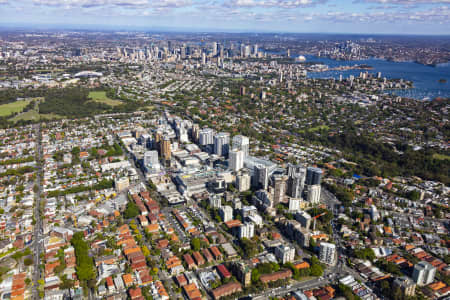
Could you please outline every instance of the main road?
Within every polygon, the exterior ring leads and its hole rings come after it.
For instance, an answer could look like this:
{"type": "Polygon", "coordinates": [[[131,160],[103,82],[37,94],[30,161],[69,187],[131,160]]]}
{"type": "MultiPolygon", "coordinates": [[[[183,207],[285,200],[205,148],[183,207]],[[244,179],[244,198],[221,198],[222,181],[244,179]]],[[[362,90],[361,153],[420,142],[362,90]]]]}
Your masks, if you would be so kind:
{"type": "Polygon", "coordinates": [[[32,278],[33,284],[32,295],[33,299],[40,299],[38,287],[39,285],[38,281],[41,276],[40,262],[41,244],[41,240],[42,222],[40,214],[41,188],[41,178],[43,170],[42,164],[43,160],[42,147],[41,124],[34,125],[36,137],[36,161],[37,165],[35,186],[38,188],[35,191],[35,209],[34,216],[35,220],[33,241],[34,261],[33,275],[32,278]]]}

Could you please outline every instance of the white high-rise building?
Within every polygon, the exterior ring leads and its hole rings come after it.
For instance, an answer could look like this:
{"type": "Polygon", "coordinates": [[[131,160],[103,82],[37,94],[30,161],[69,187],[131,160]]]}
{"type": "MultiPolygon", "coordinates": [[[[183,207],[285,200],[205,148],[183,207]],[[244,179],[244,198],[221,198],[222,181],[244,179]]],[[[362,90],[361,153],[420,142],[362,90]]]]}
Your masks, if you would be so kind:
{"type": "Polygon", "coordinates": [[[246,45],[244,49],[244,57],[249,57],[251,54],[251,49],[250,45],[246,45]]]}
{"type": "Polygon", "coordinates": [[[371,205],[370,209],[370,213],[372,220],[377,221],[380,217],[380,213],[378,211],[376,206],[375,205],[371,205]]]}
{"type": "Polygon", "coordinates": [[[249,138],[245,136],[241,135],[237,135],[233,137],[232,141],[232,145],[233,149],[235,149],[242,150],[244,153],[244,158],[248,156],[249,154],[249,138]]]}
{"type": "Polygon", "coordinates": [[[214,153],[220,156],[228,157],[229,148],[230,134],[226,132],[221,132],[214,136],[214,153]]]}
{"type": "Polygon", "coordinates": [[[210,128],[205,128],[199,131],[199,144],[203,146],[210,145],[214,143],[214,130],[210,128]]]}
{"type": "Polygon", "coordinates": [[[336,247],[336,245],[330,243],[322,242],[320,245],[319,260],[324,263],[331,265],[335,264],[337,256],[336,247]]]}
{"type": "Polygon", "coordinates": [[[251,186],[251,177],[249,173],[247,172],[240,172],[236,177],[236,188],[237,188],[239,192],[243,192],[249,190],[251,186]]]}
{"type": "Polygon", "coordinates": [[[294,261],[295,257],[295,248],[287,245],[280,245],[275,248],[275,255],[279,261],[283,262],[281,263],[283,264],[294,261]]]}
{"type": "Polygon", "coordinates": [[[219,212],[221,217],[223,221],[223,222],[227,222],[233,219],[233,208],[230,206],[222,206],[219,212]]]}
{"type": "Polygon", "coordinates": [[[296,198],[290,198],[289,201],[289,211],[292,212],[296,212],[300,210],[300,205],[302,201],[302,199],[296,198]]]}
{"type": "Polygon", "coordinates": [[[244,152],[241,150],[234,149],[229,152],[229,168],[234,171],[238,171],[243,168],[244,164],[244,152]]]}
{"type": "Polygon", "coordinates": [[[310,204],[315,205],[320,203],[321,187],[320,185],[310,185],[309,187],[308,185],[307,196],[307,200],[310,204]]]}
{"type": "Polygon", "coordinates": [[[202,64],[206,64],[206,53],[203,52],[202,55],[202,64]]]}
{"type": "Polygon", "coordinates": [[[178,133],[178,138],[180,142],[181,143],[185,143],[189,142],[188,134],[188,130],[184,127],[183,126],[179,128],[178,133]]]}
{"type": "Polygon", "coordinates": [[[217,42],[213,42],[212,45],[212,56],[216,56],[217,54],[218,45],[217,42]]]}
{"type": "Polygon", "coordinates": [[[433,266],[429,263],[425,261],[421,261],[414,266],[412,277],[415,283],[420,286],[427,285],[433,282],[436,272],[436,267],[433,266]]]}
{"type": "Polygon", "coordinates": [[[144,154],[144,166],[153,169],[159,169],[160,167],[158,155],[158,152],[155,150],[151,150],[153,151],[146,151],[144,154]]]}
{"type": "Polygon", "coordinates": [[[221,202],[222,200],[220,195],[216,194],[210,196],[209,201],[211,207],[214,208],[221,208],[221,202]]]}
{"type": "Polygon", "coordinates": [[[242,223],[238,229],[238,236],[240,239],[245,238],[249,239],[253,237],[254,235],[254,224],[251,222],[245,222],[243,225],[242,223]]]}

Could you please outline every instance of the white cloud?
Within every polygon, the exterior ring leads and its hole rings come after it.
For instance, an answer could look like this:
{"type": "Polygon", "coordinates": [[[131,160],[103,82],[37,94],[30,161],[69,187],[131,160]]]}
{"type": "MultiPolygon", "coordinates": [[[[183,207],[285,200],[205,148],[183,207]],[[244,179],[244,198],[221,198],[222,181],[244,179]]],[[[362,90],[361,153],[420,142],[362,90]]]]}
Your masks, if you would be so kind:
{"type": "Polygon", "coordinates": [[[361,12],[357,13],[333,11],[326,13],[317,13],[303,14],[302,16],[304,21],[324,21],[338,23],[378,23],[405,22],[405,21],[417,23],[429,23],[431,24],[436,22],[445,23],[450,23],[450,8],[447,6],[440,6],[442,7],[437,7],[426,10],[417,11],[403,10],[396,10],[368,12],[361,12]]]}
{"type": "Polygon", "coordinates": [[[327,2],[329,0],[228,0],[224,2],[224,6],[231,7],[241,7],[245,8],[258,7],[285,8],[292,8],[312,6],[323,3],[327,2]]]}
{"type": "Polygon", "coordinates": [[[450,0],[356,0],[353,2],[366,3],[374,3],[378,4],[395,5],[405,5],[410,6],[420,4],[449,4],[450,0]]]}
{"type": "Polygon", "coordinates": [[[94,7],[110,5],[121,6],[127,6],[131,7],[144,6],[149,4],[149,0],[33,0],[33,3],[37,5],[55,6],[78,7],[94,7]]]}
{"type": "Polygon", "coordinates": [[[192,1],[190,0],[155,0],[157,1],[153,1],[151,6],[153,7],[164,8],[168,8],[183,7],[188,6],[192,4],[192,1]]]}

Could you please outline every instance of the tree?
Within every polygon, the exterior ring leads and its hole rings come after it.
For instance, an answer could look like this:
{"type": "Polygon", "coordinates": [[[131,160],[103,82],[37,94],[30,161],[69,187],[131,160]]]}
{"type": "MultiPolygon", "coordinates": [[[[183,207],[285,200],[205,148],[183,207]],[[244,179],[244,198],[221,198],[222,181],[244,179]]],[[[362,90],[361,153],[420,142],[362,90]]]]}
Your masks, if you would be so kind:
{"type": "Polygon", "coordinates": [[[75,147],[73,147],[71,151],[72,155],[77,156],[78,156],[80,152],[80,148],[77,146],[75,147]]]}
{"type": "Polygon", "coordinates": [[[193,251],[199,251],[201,247],[201,242],[199,238],[193,238],[191,241],[191,246],[193,251]]]}
{"type": "Polygon", "coordinates": [[[140,213],[138,206],[133,202],[129,201],[126,206],[126,208],[124,212],[124,218],[127,219],[131,219],[137,217],[140,213]]]}
{"type": "Polygon", "coordinates": [[[33,259],[31,258],[27,258],[24,260],[24,264],[27,266],[29,266],[33,264],[33,259]]]}
{"type": "Polygon", "coordinates": [[[313,276],[322,276],[323,272],[323,268],[318,259],[316,256],[311,256],[310,273],[313,276]]]}
{"type": "Polygon", "coordinates": [[[372,248],[366,248],[362,249],[359,249],[354,251],[354,255],[356,258],[363,259],[367,259],[371,261],[374,261],[376,257],[374,252],[372,248]]]}
{"type": "Polygon", "coordinates": [[[66,274],[63,274],[60,278],[61,281],[60,285],[60,289],[69,289],[74,287],[74,280],[68,279],[66,274]]]}
{"type": "Polygon", "coordinates": [[[87,243],[84,239],[84,232],[76,232],[71,239],[71,243],[75,250],[76,260],[77,265],[76,270],[78,278],[82,281],[87,281],[95,278],[96,274],[94,265],[92,257],[89,256],[89,247],[87,243]]]}
{"type": "Polygon", "coordinates": [[[420,192],[416,190],[412,190],[410,191],[406,194],[407,198],[408,198],[413,201],[418,201],[420,198],[420,192]]]}
{"type": "Polygon", "coordinates": [[[381,280],[380,286],[381,290],[384,295],[389,296],[391,292],[391,289],[390,284],[388,280],[383,280],[382,282],[381,280]]]}
{"type": "Polygon", "coordinates": [[[246,238],[244,238],[240,240],[240,244],[245,255],[248,258],[255,256],[258,252],[258,244],[246,238]]]}
{"type": "Polygon", "coordinates": [[[253,269],[251,275],[251,279],[252,283],[254,283],[258,282],[258,281],[260,277],[260,275],[258,269],[254,268],[256,269],[253,269]]]}
{"type": "Polygon", "coordinates": [[[310,270],[310,274],[313,276],[322,276],[323,272],[323,268],[318,264],[313,264],[312,266],[311,264],[310,270]]]}
{"type": "Polygon", "coordinates": [[[144,245],[142,248],[142,252],[145,257],[146,257],[150,256],[150,252],[147,246],[144,245]]]}

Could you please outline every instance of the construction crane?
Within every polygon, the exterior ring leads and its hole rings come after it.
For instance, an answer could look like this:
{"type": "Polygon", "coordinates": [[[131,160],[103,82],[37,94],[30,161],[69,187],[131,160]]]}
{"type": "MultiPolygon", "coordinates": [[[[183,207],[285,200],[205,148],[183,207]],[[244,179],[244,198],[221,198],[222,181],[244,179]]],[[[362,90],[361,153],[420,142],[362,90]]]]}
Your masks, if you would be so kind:
{"type": "Polygon", "coordinates": [[[324,212],[320,214],[313,217],[314,222],[313,225],[313,231],[315,231],[316,227],[316,220],[320,217],[326,214],[326,212],[324,212]]]}

